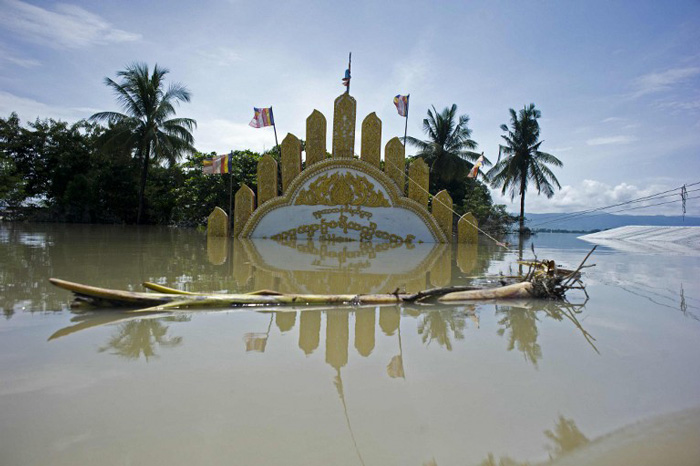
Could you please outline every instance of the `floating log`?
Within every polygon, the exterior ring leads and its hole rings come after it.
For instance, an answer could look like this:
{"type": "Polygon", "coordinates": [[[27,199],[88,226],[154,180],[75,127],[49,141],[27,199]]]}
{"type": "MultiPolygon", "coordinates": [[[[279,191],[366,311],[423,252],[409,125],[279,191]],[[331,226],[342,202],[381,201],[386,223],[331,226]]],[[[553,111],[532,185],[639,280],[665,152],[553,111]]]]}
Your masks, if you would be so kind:
{"type": "Polygon", "coordinates": [[[51,278],[50,282],[56,286],[73,292],[78,303],[85,303],[100,307],[125,307],[138,308],[129,312],[158,312],[184,308],[208,308],[242,306],[327,305],[349,304],[354,305],[383,305],[388,304],[503,300],[527,298],[565,300],[565,293],[571,289],[581,289],[585,292],[585,288],[580,278],[580,271],[596,247],[594,247],[575,270],[562,269],[552,260],[536,260],[527,262],[529,269],[522,282],[491,288],[478,288],[471,286],[458,286],[438,288],[411,293],[399,293],[398,289],[392,293],[380,294],[345,294],[323,295],[281,293],[273,290],[259,290],[249,293],[240,294],[208,293],[196,293],[179,290],[148,282],[142,284],[147,288],[157,292],[135,292],[107,289],[51,278]]]}

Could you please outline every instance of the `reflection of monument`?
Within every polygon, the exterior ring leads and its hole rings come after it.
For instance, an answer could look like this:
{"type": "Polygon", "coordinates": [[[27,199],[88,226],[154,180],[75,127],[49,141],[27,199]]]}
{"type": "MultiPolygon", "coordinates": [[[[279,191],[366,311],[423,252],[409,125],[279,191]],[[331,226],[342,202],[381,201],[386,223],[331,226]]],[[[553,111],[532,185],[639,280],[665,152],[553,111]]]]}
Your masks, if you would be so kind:
{"type": "MultiPolygon", "coordinates": [[[[395,244],[436,243],[452,242],[453,234],[452,200],[446,190],[436,194],[429,206],[429,168],[422,159],[416,159],[406,168],[404,145],[395,137],[387,142],[384,152],[384,163],[380,164],[381,152],[381,121],[373,112],[362,122],[362,146],[359,160],[354,157],[356,114],[356,100],[346,92],[334,101],[332,157],[326,160],[326,118],[315,109],[306,121],[306,167],[302,170],[301,141],[289,133],[281,143],[281,192],[278,191],[278,164],[268,153],[258,163],[257,195],[244,184],[236,194],[233,235],[240,238],[269,238],[281,241],[310,240],[383,242],[395,244]]],[[[466,230],[476,230],[475,220],[471,217],[457,224],[461,231],[457,237],[459,241],[473,241],[475,236],[467,234],[466,230]]]]}
{"type": "MultiPolygon", "coordinates": [[[[251,240],[233,240],[234,279],[238,290],[271,289],[282,292],[326,294],[335,293],[385,293],[397,290],[416,291],[425,289],[429,286],[439,286],[452,282],[452,268],[443,266],[450,263],[453,249],[448,245],[434,244],[394,244],[386,243],[293,241],[251,240]]],[[[460,244],[459,247],[469,247],[476,253],[475,245],[460,244]]]]}

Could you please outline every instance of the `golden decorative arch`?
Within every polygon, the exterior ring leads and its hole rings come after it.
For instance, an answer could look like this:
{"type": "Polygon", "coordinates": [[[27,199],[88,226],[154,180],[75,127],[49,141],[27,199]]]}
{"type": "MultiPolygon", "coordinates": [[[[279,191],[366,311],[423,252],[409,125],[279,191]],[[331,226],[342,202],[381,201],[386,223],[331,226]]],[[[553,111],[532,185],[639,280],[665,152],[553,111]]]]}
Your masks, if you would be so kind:
{"type": "Polygon", "coordinates": [[[450,242],[445,234],[429,211],[417,202],[404,196],[395,182],[386,174],[367,162],[352,158],[334,158],[317,162],[300,173],[290,184],[283,195],[270,200],[254,211],[241,230],[239,237],[248,239],[263,218],[274,210],[294,205],[327,205],[379,207],[401,207],[413,213],[422,220],[436,243],[450,242]],[[330,172],[338,168],[345,168],[360,172],[356,175],[348,172],[343,174],[330,172]],[[307,186],[307,182],[314,177],[319,177],[307,186]],[[379,184],[378,189],[374,185],[373,181],[379,184]]]}

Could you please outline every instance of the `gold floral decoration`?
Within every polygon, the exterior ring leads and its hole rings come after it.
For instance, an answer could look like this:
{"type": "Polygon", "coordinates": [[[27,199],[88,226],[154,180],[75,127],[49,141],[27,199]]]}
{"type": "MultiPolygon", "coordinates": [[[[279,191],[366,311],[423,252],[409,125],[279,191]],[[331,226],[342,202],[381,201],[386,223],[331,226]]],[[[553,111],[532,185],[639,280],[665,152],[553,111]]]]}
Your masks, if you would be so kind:
{"type": "Polygon", "coordinates": [[[366,177],[348,172],[337,172],[321,175],[309,185],[308,189],[301,190],[296,198],[295,205],[345,205],[375,207],[387,207],[391,205],[381,190],[376,190],[373,184],[366,177]]]}

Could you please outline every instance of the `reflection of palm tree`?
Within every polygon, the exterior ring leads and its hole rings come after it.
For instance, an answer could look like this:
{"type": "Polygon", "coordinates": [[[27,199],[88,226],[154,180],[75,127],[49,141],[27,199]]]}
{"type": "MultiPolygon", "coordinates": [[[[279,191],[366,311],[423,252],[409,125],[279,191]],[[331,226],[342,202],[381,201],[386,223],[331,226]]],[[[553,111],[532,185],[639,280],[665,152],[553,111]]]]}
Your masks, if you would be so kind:
{"type": "Polygon", "coordinates": [[[541,348],[537,342],[538,334],[537,326],[539,321],[537,312],[541,312],[545,316],[560,322],[565,319],[571,322],[579,331],[589,345],[598,353],[600,353],[594,343],[595,339],[582,325],[576,315],[582,312],[582,305],[576,305],[564,302],[541,301],[532,303],[532,307],[496,306],[496,314],[502,317],[498,323],[504,327],[498,330],[498,335],[502,336],[510,329],[508,351],[516,348],[524,354],[526,360],[532,362],[535,367],[542,356],[541,348]]]}
{"type": "Polygon", "coordinates": [[[567,419],[560,415],[558,421],[555,425],[554,430],[546,430],[544,433],[547,438],[552,441],[553,445],[546,446],[550,451],[550,459],[552,456],[556,457],[570,452],[588,443],[589,439],[579,430],[573,420],[567,419]]]}
{"type": "Polygon", "coordinates": [[[431,310],[424,313],[421,321],[418,325],[418,332],[422,337],[423,343],[429,344],[435,339],[440,346],[444,346],[450,352],[452,348],[452,343],[450,339],[450,330],[456,340],[463,339],[465,335],[463,331],[466,325],[465,319],[463,315],[459,315],[453,311],[447,310],[431,310]]]}
{"type": "MultiPolygon", "coordinates": [[[[558,421],[555,425],[554,430],[548,430],[544,431],[545,436],[554,444],[545,447],[550,451],[548,465],[556,458],[569,453],[589,443],[589,439],[579,430],[573,420],[567,419],[560,415],[558,421]]],[[[506,456],[497,459],[492,453],[489,453],[487,458],[478,465],[481,466],[526,466],[532,464],[528,462],[522,462],[514,460],[506,456]]]]}
{"type": "Polygon", "coordinates": [[[171,317],[163,319],[144,319],[132,321],[121,324],[117,333],[110,338],[106,346],[99,348],[98,352],[104,352],[108,350],[113,350],[112,353],[127,359],[139,359],[142,354],[147,360],[153,356],[157,356],[155,352],[155,346],[170,348],[180,345],[182,341],[182,336],[172,337],[166,336],[169,327],[161,323],[164,321],[180,321],[190,318],[186,316],[180,317],[171,317]]]}
{"type": "Polygon", "coordinates": [[[500,337],[505,334],[506,330],[510,330],[509,337],[508,352],[515,348],[522,352],[526,360],[530,361],[536,367],[539,360],[542,356],[541,348],[537,342],[538,335],[536,311],[528,309],[510,307],[506,306],[496,306],[496,314],[502,315],[502,319],[498,323],[504,327],[497,332],[500,337]]]}

